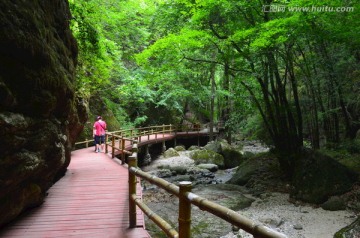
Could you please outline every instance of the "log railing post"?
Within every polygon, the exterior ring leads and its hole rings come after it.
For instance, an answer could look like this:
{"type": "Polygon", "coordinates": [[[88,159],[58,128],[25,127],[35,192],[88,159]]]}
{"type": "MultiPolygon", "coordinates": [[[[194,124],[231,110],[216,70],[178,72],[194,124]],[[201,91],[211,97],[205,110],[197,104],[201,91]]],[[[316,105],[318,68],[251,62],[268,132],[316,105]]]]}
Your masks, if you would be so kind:
{"type": "Polygon", "coordinates": [[[121,141],[121,153],[122,151],[121,158],[122,164],[125,164],[125,140],[122,136],[121,141]]]}
{"type": "Polygon", "coordinates": [[[112,142],[112,158],[116,157],[115,156],[115,137],[113,133],[112,136],[112,140],[111,138],[112,142]]]}
{"type": "MultiPolygon", "coordinates": [[[[136,175],[129,172],[128,171],[129,193],[129,227],[132,228],[136,227],[136,218],[137,220],[136,213],[136,204],[134,200],[132,199],[132,195],[136,195],[136,183],[137,183],[136,179],[136,175]]],[[[137,143],[135,140],[133,146],[132,150],[132,154],[128,159],[128,168],[137,167],[137,143]]]]}
{"type": "Polygon", "coordinates": [[[191,204],[186,197],[187,193],[191,191],[192,187],[192,183],[188,181],[184,181],[179,183],[179,215],[178,219],[179,223],[179,238],[187,238],[191,237],[191,204]]]}
{"type": "Polygon", "coordinates": [[[106,132],[105,137],[105,152],[107,155],[108,151],[108,135],[106,132]]]}

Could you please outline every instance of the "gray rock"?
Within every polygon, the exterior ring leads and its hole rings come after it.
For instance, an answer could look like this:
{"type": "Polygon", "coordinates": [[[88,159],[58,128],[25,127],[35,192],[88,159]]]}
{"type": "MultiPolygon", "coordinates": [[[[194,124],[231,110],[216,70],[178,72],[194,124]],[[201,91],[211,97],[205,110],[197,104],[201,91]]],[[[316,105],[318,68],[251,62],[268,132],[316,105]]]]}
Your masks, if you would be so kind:
{"type": "Polygon", "coordinates": [[[209,150],[222,155],[224,158],[224,164],[225,168],[232,168],[237,166],[243,162],[244,160],[240,150],[232,146],[225,140],[218,140],[216,141],[212,141],[207,144],[204,148],[205,150],[209,150]]]}
{"type": "Polygon", "coordinates": [[[245,185],[257,171],[259,167],[257,161],[254,159],[249,159],[240,165],[237,170],[233,176],[227,183],[241,185],[245,185]]]}
{"type": "Polygon", "coordinates": [[[190,175],[178,175],[171,178],[172,183],[173,182],[189,181],[194,181],[194,177],[190,175]]]}
{"type": "Polygon", "coordinates": [[[160,169],[162,170],[158,170],[153,172],[155,175],[156,176],[160,178],[162,178],[171,177],[173,174],[170,169],[160,169]]]}
{"type": "Polygon", "coordinates": [[[197,168],[209,170],[211,172],[216,172],[218,170],[218,166],[215,164],[200,164],[196,166],[199,167],[197,168]]]}
{"type": "Polygon", "coordinates": [[[330,197],[339,194],[343,194],[351,189],[353,185],[357,180],[358,176],[357,174],[327,155],[322,154],[318,152],[305,151],[298,160],[292,182],[294,188],[289,195],[293,198],[307,202],[318,204],[324,203],[330,197]]]}
{"type": "Polygon", "coordinates": [[[195,150],[199,150],[202,149],[198,146],[193,145],[189,147],[188,150],[189,151],[195,150]]]}
{"type": "Polygon", "coordinates": [[[169,148],[169,149],[165,151],[163,155],[165,159],[166,158],[167,158],[179,156],[181,155],[173,148],[169,148]]]}
{"type": "Polygon", "coordinates": [[[224,159],[225,168],[233,168],[241,164],[244,160],[242,155],[240,151],[233,147],[225,141],[226,142],[221,141],[223,142],[220,142],[221,151],[220,154],[223,155],[224,159]]]}
{"type": "Polygon", "coordinates": [[[177,151],[185,151],[186,150],[184,146],[180,145],[181,146],[176,146],[174,149],[177,151]]]}
{"type": "Polygon", "coordinates": [[[190,158],[194,160],[195,162],[195,164],[208,163],[216,164],[220,168],[224,168],[224,160],[223,156],[217,153],[210,150],[195,150],[190,152],[190,158]]]}
{"type": "Polygon", "coordinates": [[[170,166],[170,170],[176,173],[177,174],[183,175],[187,173],[188,167],[186,166],[181,166],[175,165],[177,166],[170,166]]]}
{"type": "Polygon", "coordinates": [[[220,141],[213,141],[209,142],[206,146],[205,144],[204,149],[212,151],[216,153],[221,153],[221,146],[220,141]]]}
{"type": "Polygon", "coordinates": [[[345,210],[346,208],[346,202],[341,197],[337,196],[332,196],[334,197],[331,197],[324,203],[320,206],[325,210],[334,211],[342,210],[345,210]]]}
{"type": "Polygon", "coordinates": [[[283,219],[275,218],[261,218],[263,219],[259,219],[259,221],[270,226],[270,227],[275,228],[280,227],[284,222],[284,220],[283,219]]]}
{"type": "Polygon", "coordinates": [[[297,230],[302,230],[303,228],[303,226],[299,224],[295,224],[294,226],[293,224],[293,228],[297,230]]]}

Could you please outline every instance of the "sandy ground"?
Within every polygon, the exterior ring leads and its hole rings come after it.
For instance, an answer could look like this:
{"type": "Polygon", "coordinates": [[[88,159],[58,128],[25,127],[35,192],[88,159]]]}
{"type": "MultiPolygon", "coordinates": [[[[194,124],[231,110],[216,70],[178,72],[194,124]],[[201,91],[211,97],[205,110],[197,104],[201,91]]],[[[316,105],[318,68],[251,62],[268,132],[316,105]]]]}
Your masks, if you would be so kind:
{"type": "MultiPolygon", "coordinates": [[[[350,224],[356,219],[356,215],[351,211],[327,211],[320,208],[315,208],[309,205],[295,205],[289,202],[288,201],[288,194],[274,193],[270,193],[268,198],[262,199],[257,198],[255,202],[253,202],[252,206],[241,211],[239,213],[258,223],[265,225],[285,234],[290,238],[332,238],[337,231],[350,224]]],[[[237,237],[248,238],[252,238],[253,236],[243,231],[231,233],[221,238],[233,238],[237,237]]]]}

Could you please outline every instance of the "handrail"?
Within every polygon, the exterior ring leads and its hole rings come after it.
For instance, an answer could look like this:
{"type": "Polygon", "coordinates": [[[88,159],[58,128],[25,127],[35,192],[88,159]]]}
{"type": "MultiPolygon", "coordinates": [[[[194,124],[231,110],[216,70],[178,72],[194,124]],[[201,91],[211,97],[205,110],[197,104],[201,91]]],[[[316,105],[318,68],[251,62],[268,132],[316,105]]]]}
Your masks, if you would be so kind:
{"type": "Polygon", "coordinates": [[[152,126],[139,128],[135,128],[116,131],[106,133],[106,141],[105,145],[106,149],[105,150],[108,154],[108,147],[112,148],[111,154],[113,159],[115,156],[115,152],[120,150],[121,154],[121,159],[122,163],[125,163],[125,154],[132,154],[125,149],[126,141],[129,141],[132,145],[135,140],[141,142],[142,136],[148,136],[148,140],[150,137],[150,135],[155,135],[156,140],[159,134],[164,138],[166,133],[169,134],[175,132],[174,126],[170,124],[171,125],[152,126]],[[115,146],[117,142],[119,146],[115,146]]]}
{"type": "MultiPolygon", "coordinates": [[[[160,125],[144,127],[127,129],[112,131],[111,132],[107,131],[105,135],[105,152],[108,153],[110,146],[111,150],[112,158],[114,158],[117,150],[121,155],[121,159],[122,163],[125,163],[126,154],[131,154],[131,152],[126,150],[125,146],[126,142],[130,142],[131,145],[135,139],[136,140],[141,143],[142,137],[147,136],[148,141],[151,135],[155,135],[155,139],[165,138],[165,134],[175,134],[175,135],[179,132],[184,132],[188,133],[195,132],[200,133],[200,126],[189,127],[179,126],[177,127],[171,124],[168,125],[160,125]]],[[[75,145],[85,144],[86,149],[89,145],[89,144],[94,142],[94,139],[89,139],[84,141],[76,142],[75,145]]]]}
{"type": "Polygon", "coordinates": [[[187,238],[191,237],[190,225],[191,219],[191,203],[201,209],[210,213],[238,227],[251,234],[256,238],[286,238],[287,236],[260,224],[257,224],[244,216],[232,210],[201,197],[191,192],[191,182],[180,182],[179,187],[162,179],[144,172],[139,168],[137,166],[137,141],[134,142],[132,150],[132,154],[129,158],[129,214],[130,226],[131,228],[136,227],[136,205],[165,232],[168,237],[172,237],[187,238]],[[165,190],[170,193],[179,197],[179,234],[166,222],[147,207],[136,195],[136,177],[139,177],[165,190]]]}

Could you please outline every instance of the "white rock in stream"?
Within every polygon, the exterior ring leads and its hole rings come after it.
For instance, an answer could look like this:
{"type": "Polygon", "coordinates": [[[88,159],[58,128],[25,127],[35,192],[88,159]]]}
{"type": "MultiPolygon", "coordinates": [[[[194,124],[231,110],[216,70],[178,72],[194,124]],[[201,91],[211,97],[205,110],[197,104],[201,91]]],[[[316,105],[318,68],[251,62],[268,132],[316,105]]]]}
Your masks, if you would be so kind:
{"type": "Polygon", "coordinates": [[[153,161],[152,161],[150,165],[144,167],[143,170],[146,171],[150,171],[155,170],[161,168],[171,168],[179,166],[183,166],[190,167],[194,165],[194,160],[193,160],[186,156],[181,155],[179,156],[167,158],[160,157],[160,158],[153,161]]]}

